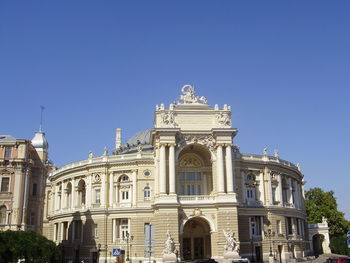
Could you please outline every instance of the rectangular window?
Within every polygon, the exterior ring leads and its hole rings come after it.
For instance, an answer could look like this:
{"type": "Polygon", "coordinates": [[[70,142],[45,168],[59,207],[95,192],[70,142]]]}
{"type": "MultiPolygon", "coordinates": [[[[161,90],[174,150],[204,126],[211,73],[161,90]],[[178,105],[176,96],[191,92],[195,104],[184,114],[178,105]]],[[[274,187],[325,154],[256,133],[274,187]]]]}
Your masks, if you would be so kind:
{"type": "Polygon", "coordinates": [[[260,216],[256,216],[254,217],[250,217],[250,229],[251,237],[256,236],[261,236],[261,218],[260,216]]]}
{"type": "Polygon", "coordinates": [[[12,147],[8,146],[5,146],[4,154],[4,158],[6,159],[11,158],[12,152],[12,147]]]}
{"type": "Polygon", "coordinates": [[[185,195],[185,187],[182,183],[180,186],[180,189],[181,195],[185,195]]]}
{"type": "Polygon", "coordinates": [[[67,233],[68,235],[68,222],[63,222],[63,235],[62,240],[67,240],[67,235],[68,237],[67,233]]]}
{"type": "Polygon", "coordinates": [[[281,220],[276,220],[276,231],[277,235],[281,235],[282,233],[281,220]]]}
{"type": "Polygon", "coordinates": [[[32,186],[32,195],[35,196],[37,195],[37,185],[35,182],[32,186]]]}
{"type": "Polygon", "coordinates": [[[296,223],[297,231],[297,235],[300,235],[301,234],[300,227],[300,219],[297,218],[295,219],[296,223]]]}
{"type": "Polygon", "coordinates": [[[120,238],[124,239],[126,238],[127,234],[129,231],[128,223],[128,219],[122,219],[120,225],[120,238]]]}
{"type": "Polygon", "coordinates": [[[274,205],[276,202],[276,187],[272,187],[272,199],[274,205]]]}
{"type": "Polygon", "coordinates": [[[58,239],[59,225],[60,224],[56,223],[54,225],[54,240],[57,241],[58,239]]]}
{"type": "Polygon", "coordinates": [[[145,253],[145,257],[149,257],[153,255],[154,251],[154,244],[155,246],[154,237],[154,225],[147,223],[145,223],[144,228],[145,242],[144,240],[145,253]]]}
{"type": "Polygon", "coordinates": [[[1,192],[9,192],[9,182],[10,178],[8,177],[2,177],[1,184],[1,192]]]}
{"type": "Polygon", "coordinates": [[[76,240],[80,240],[81,238],[82,222],[83,221],[77,220],[75,221],[74,222],[74,239],[76,240]]]}
{"type": "Polygon", "coordinates": [[[293,233],[292,219],[291,217],[287,217],[287,233],[288,235],[292,235],[293,233]]]}
{"type": "Polygon", "coordinates": [[[92,236],[93,238],[97,238],[98,236],[98,231],[97,233],[98,229],[98,224],[92,224],[92,231],[91,229],[92,236]]]}
{"type": "Polygon", "coordinates": [[[95,202],[96,204],[100,204],[100,189],[95,189],[95,202]]]}

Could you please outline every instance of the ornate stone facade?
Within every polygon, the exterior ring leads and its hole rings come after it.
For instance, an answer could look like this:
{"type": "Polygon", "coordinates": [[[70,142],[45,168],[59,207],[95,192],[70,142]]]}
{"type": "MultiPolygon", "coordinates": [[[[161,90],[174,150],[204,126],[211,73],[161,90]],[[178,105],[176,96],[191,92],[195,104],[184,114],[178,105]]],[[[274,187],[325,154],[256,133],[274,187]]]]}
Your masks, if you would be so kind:
{"type": "Polygon", "coordinates": [[[232,128],[231,111],[229,105],[210,107],[206,98],[195,94],[194,86],[184,85],[180,100],[166,108],[163,104],[156,107],[154,129],[140,132],[121,145],[121,131],[117,128],[116,147],[110,156],[105,149],[103,156],[95,156],[91,153],[87,160],[72,163],[55,170],[49,180],[46,190],[44,225],[44,234],[60,245],[67,261],[88,260],[93,263],[115,260],[111,254],[113,248],[119,248],[125,251],[119,262],[128,258],[131,262],[189,260],[213,258],[223,263],[234,256],[247,257],[256,261],[268,261],[270,249],[276,259],[286,262],[301,258],[311,253],[307,234],[304,201],[304,177],[299,168],[290,162],[280,159],[279,154],[269,156],[266,149],[263,155],[243,154],[233,141],[238,129],[232,128]]]}

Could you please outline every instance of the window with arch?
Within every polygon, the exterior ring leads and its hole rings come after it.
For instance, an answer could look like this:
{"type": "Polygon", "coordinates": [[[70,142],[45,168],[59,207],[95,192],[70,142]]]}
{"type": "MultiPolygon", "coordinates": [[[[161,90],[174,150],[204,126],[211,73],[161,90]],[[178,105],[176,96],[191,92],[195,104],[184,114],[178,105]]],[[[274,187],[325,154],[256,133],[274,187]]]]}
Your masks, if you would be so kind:
{"type": "Polygon", "coordinates": [[[210,173],[209,165],[207,166],[202,155],[206,155],[203,151],[202,146],[190,146],[183,155],[179,157],[178,165],[177,184],[177,193],[180,195],[207,195],[211,191],[210,186],[212,185],[210,176],[208,177],[210,173]],[[198,149],[195,147],[199,147],[198,149]]]}
{"type": "Polygon", "coordinates": [[[0,207],[0,224],[6,224],[7,209],[6,206],[4,206],[4,205],[0,207]]]}
{"type": "Polygon", "coordinates": [[[150,200],[150,191],[151,193],[150,188],[148,185],[144,187],[144,200],[150,200]]]}
{"type": "Polygon", "coordinates": [[[130,203],[131,201],[131,197],[132,183],[128,175],[124,174],[122,175],[121,175],[118,181],[118,192],[119,202],[124,203],[130,203]]]}
{"type": "Polygon", "coordinates": [[[81,179],[78,184],[78,197],[79,205],[84,206],[86,203],[86,185],[84,180],[82,179],[81,179]]]}
{"type": "Polygon", "coordinates": [[[66,187],[66,206],[67,208],[71,207],[72,202],[71,198],[72,200],[72,184],[69,182],[66,187]]]}

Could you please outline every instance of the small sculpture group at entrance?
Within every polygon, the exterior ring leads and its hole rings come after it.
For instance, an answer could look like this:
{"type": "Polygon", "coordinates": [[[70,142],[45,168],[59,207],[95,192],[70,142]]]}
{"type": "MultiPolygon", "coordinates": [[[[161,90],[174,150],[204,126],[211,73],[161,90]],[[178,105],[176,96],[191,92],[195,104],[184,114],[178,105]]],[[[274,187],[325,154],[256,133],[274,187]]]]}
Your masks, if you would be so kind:
{"type": "Polygon", "coordinates": [[[227,259],[233,259],[240,258],[239,254],[240,246],[239,242],[235,239],[234,234],[233,232],[228,230],[228,231],[223,230],[223,231],[226,241],[224,248],[224,258],[227,259]]]}

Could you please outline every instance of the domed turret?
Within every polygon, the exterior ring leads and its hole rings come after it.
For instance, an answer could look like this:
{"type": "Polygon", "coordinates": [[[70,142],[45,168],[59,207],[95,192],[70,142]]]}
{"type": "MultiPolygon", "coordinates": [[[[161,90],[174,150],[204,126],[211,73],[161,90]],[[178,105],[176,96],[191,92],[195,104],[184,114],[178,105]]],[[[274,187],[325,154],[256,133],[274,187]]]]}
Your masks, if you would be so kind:
{"type": "Polygon", "coordinates": [[[45,137],[45,133],[41,131],[41,129],[37,132],[36,132],[31,142],[33,146],[36,150],[39,156],[44,163],[47,161],[48,157],[48,152],[47,154],[48,146],[49,146],[47,141],[45,137]]]}

